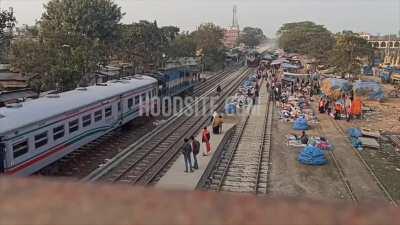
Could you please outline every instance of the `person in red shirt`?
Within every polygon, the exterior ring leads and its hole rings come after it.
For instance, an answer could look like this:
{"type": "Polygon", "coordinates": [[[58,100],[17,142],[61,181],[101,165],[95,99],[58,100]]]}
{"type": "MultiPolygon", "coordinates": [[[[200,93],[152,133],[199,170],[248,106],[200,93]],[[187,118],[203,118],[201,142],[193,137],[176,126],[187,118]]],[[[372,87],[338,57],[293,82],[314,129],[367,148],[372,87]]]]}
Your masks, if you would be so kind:
{"type": "Polygon", "coordinates": [[[205,127],[203,128],[202,137],[202,143],[204,143],[204,147],[203,156],[207,156],[211,151],[210,138],[210,134],[208,130],[207,131],[207,127],[205,127]]]}

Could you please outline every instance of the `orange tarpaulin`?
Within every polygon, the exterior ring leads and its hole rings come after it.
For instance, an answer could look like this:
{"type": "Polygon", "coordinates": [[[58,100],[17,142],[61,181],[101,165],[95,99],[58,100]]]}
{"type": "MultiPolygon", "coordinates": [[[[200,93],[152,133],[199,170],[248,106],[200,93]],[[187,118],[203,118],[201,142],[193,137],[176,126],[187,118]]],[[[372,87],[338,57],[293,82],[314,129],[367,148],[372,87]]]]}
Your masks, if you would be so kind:
{"type": "Polygon", "coordinates": [[[362,109],[362,104],[361,99],[357,98],[355,99],[354,99],[351,105],[351,114],[355,116],[357,116],[361,115],[362,109]]]}

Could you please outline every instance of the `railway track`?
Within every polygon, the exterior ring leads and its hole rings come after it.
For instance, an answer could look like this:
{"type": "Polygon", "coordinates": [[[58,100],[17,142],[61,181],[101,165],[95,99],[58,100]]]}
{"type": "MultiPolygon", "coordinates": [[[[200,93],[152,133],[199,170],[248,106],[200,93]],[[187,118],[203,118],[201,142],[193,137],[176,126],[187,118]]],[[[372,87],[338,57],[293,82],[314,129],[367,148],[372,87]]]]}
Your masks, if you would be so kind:
{"type": "MultiPolygon", "coordinates": [[[[384,194],[389,202],[394,206],[399,207],[398,203],[396,201],[391,195],[387,189],[384,185],[380,180],[373,169],[359,152],[353,146],[352,149],[354,153],[359,159],[362,163],[365,168],[366,168],[373,178],[379,187],[384,193],[384,194]]],[[[334,120],[332,118],[328,118],[337,131],[344,137],[345,137],[347,143],[351,145],[351,143],[342,127],[334,120]]],[[[354,192],[352,192],[351,187],[351,185],[349,191],[351,191],[354,196],[352,198],[354,202],[358,203],[358,201],[354,192]]],[[[347,177],[344,177],[345,181],[347,181],[347,177]]],[[[334,159],[335,163],[338,162],[336,161],[338,160],[334,159]]]]}
{"type": "MultiPolygon", "coordinates": [[[[157,120],[166,119],[162,117],[157,118],[139,118],[121,128],[119,128],[80,148],[69,154],[58,161],[42,169],[33,175],[36,176],[44,176],[69,177],[81,179],[89,175],[93,171],[107,162],[132,144],[132,140],[136,140],[154,130],[156,127],[157,120]]],[[[214,90],[218,84],[222,84],[221,80],[234,80],[234,71],[239,68],[235,67],[215,74],[205,82],[201,83],[193,92],[193,96],[200,96],[208,90],[214,90]]]]}
{"type": "Polygon", "coordinates": [[[217,81],[224,78],[227,76],[232,75],[232,73],[236,70],[240,68],[238,67],[232,67],[234,68],[229,68],[228,70],[217,73],[212,76],[204,82],[194,89],[193,96],[200,96],[210,89],[210,84],[213,85],[211,84],[220,83],[217,81]]]}
{"type": "Polygon", "coordinates": [[[231,139],[221,155],[221,159],[217,161],[212,172],[206,181],[204,186],[199,188],[214,191],[222,191],[233,192],[250,193],[259,195],[263,195],[267,194],[269,185],[270,161],[271,133],[272,125],[273,103],[269,102],[265,107],[260,108],[257,115],[251,115],[256,112],[252,108],[249,114],[242,118],[240,122],[236,127],[231,139]],[[263,121],[260,126],[260,120],[263,121]]]}
{"type": "MultiPolygon", "coordinates": [[[[187,106],[168,120],[165,124],[149,134],[144,136],[136,142],[119,154],[110,162],[96,170],[88,176],[83,179],[83,181],[102,181],[116,183],[123,183],[147,185],[156,182],[163,174],[180,153],[180,148],[183,143],[183,137],[193,135],[207,123],[211,114],[211,108],[199,108],[198,111],[205,110],[199,115],[187,115],[187,112],[194,109],[195,104],[205,105],[209,103],[210,98],[203,98],[213,94],[214,88],[205,93],[193,104],[187,106]]],[[[241,69],[240,72],[236,72],[232,74],[234,80],[228,78],[218,83],[224,85],[226,90],[217,102],[217,106],[222,106],[224,102],[224,97],[229,96],[244,79],[249,74],[247,70],[241,69]]]]}
{"type": "MultiPolygon", "coordinates": [[[[351,199],[354,204],[358,204],[359,201],[357,197],[352,188],[348,178],[346,176],[342,167],[337,159],[335,154],[334,151],[327,151],[331,162],[333,162],[333,163],[335,167],[336,168],[341,180],[343,183],[347,192],[349,195],[351,199]]],[[[324,132],[322,130],[319,124],[317,127],[318,132],[323,136],[326,136],[324,132]]]]}

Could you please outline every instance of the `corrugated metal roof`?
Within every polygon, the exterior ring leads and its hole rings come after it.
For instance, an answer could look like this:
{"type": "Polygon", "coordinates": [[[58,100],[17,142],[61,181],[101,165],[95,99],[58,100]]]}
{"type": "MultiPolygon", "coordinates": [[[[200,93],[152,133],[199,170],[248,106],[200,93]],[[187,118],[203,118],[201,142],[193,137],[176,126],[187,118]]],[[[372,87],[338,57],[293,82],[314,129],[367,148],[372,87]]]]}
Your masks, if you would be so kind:
{"type": "Polygon", "coordinates": [[[0,81],[11,80],[21,81],[25,81],[28,79],[22,76],[18,73],[6,72],[0,72],[0,81]]]}
{"type": "Polygon", "coordinates": [[[17,99],[24,98],[36,97],[37,95],[38,94],[33,91],[29,90],[26,90],[22,91],[18,91],[12,92],[0,93],[0,102],[7,102],[11,100],[17,99]]]}

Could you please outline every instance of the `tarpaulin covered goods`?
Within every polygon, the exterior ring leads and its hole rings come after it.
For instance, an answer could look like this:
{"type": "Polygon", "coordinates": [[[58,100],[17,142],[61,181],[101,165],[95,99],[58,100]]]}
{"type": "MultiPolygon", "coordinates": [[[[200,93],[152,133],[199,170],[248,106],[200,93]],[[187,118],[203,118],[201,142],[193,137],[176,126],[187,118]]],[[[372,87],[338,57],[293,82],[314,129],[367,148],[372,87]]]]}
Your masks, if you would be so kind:
{"type": "Polygon", "coordinates": [[[374,81],[356,81],[353,87],[354,93],[357,96],[362,97],[366,97],[370,100],[375,100],[380,101],[384,99],[384,94],[383,89],[381,85],[374,81]]]}
{"type": "Polygon", "coordinates": [[[350,92],[352,89],[352,85],[347,80],[334,78],[327,78],[322,81],[321,89],[325,95],[330,97],[336,100],[342,97],[343,94],[346,93],[350,92]]]}
{"type": "Polygon", "coordinates": [[[314,165],[316,166],[321,165],[325,165],[327,162],[324,152],[318,148],[313,146],[308,146],[304,148],[304,149],[299,155],[298,159],[300,163],[307,165],[314,165]]]}
{"type": "Polygon", "coordinates": [[[293,127],[294,130],[308,130],[309,128],[308,123],[306,118],[302,117],[299,118],[294,122],[293,127]]]}

